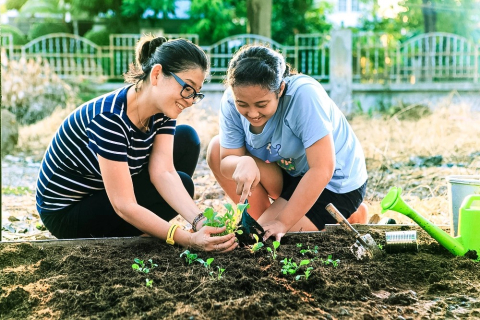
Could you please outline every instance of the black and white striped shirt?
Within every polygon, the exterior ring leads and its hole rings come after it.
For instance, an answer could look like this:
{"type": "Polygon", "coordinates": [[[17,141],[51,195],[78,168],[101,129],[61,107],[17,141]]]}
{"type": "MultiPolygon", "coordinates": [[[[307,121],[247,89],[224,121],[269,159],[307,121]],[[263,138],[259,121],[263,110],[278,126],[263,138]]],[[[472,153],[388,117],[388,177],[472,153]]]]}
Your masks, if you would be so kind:
{"type": "Polygon", "coordinates": [[[76,109],[66,118],[56,133],[47,150],[41,165],[36,190],[36,205],[39,212],[54,212],[75,204],[91,194],[105,188],[100,171],[97,155],[113,161],[127,162],[132,176],[138,174],[147,165],[156,134],[175,134],[176,120],[171,119],[160,113],[151,117],[148,124],[149,130],[144,133],[133,125],[127,116],[127,92],[130,86],[127,86],[87,102],[76,109]]]}

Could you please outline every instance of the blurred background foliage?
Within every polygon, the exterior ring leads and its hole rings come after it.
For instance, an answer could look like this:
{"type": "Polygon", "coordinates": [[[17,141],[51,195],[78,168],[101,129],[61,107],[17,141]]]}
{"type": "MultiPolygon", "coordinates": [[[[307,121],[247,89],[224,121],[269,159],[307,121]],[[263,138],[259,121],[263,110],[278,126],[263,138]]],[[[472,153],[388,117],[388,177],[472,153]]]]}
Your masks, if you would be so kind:
{"type": "MultiPolygon", "coordinates": [[[[55,32],[73,32],[83,36],[88,32],[89,39],[100,45],[106,45],[107,33],[139,33],[146,29],[162,29],[166,33],[198,33],[201,45],[209,45],[226,37],[247,32],[247,13],[248,3],[255,0],[141,0],[106,0],[102,1],[90,0],[5,0],[5,10],[19,10],[19,19],[31,17],[36,13],[49,13],[69,23],[80,21],[86,26],[78,30],[56,21],[46,20],[31,26],[34,30],[24,36],[17,30],[7,29],[15,35],[16,44],[20,44],[23,38],[30,40],[34,37],[55,32]],[[182,17],[177,16],[179,6],[185,7],[186,2],[188,8],[182,17]],[[99,22],[105,31],[97,33],[99,22]]],[[[448,32],[469,38],[480,39],[480,0],[409,0],[387,1],[397,8],[394,16],[379,15],[380,0],[359,0],[364,8],[361,21],[355,29],[361,31],[376,31],[387,32],[399,40],[411,37],[424,32],[448,32]]],[[[284,45],[293,45],[295,33],[322,33],[327,32],[333,27],[327,18],[334,8],[336,1],[300,0],[264,0],[272,2],[270,23],[272,39],[284,45]]]]}

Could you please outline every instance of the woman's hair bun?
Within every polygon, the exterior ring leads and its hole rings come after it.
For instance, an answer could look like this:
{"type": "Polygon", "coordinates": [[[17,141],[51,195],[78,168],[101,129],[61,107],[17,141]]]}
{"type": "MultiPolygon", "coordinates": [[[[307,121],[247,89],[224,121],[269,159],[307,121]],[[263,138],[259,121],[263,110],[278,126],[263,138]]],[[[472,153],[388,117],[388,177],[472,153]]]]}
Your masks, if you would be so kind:
{"type": "Polygon", "coordinates": [[[149,49],[148,54],[150,58],[158,47],[162,45],[163,43],[167,42],[167,39],[164,37],[160,36],[153,39],[149,42],[149,49]]]}
{"type": "Polygon", "coordinates": [[[161,36],[157,37],[150,35],[146,36],[139,41],[137,49],[137,57],[136,55],[137,64],[142,70],[146,71],[148,68],[148,63],[150,59],[158,47],[160,47],[163,43],[167,42],[167,39],[161,36]]]}

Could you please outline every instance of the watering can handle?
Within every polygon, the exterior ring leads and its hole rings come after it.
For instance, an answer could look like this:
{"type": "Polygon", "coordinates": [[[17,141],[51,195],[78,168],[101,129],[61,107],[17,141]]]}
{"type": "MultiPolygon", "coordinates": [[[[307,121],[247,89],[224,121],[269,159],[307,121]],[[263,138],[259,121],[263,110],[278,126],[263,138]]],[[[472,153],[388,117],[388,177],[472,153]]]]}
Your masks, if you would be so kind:
{"type": "Polygon", "coordinates": [[[475,195],[470,195],[465,198],[461,206],[461,208],[469,210],[472,205],[472,203],[476,201],[480,201],[480,195],[474,194],[475,195]]]}
{"type": "Polygon", "coordinates": [[[325,208],[336,221],[346,230],[353,233],[357,236],[359,234],[351,225],[345,218],[332,203],[329,203],[325,208]]]}

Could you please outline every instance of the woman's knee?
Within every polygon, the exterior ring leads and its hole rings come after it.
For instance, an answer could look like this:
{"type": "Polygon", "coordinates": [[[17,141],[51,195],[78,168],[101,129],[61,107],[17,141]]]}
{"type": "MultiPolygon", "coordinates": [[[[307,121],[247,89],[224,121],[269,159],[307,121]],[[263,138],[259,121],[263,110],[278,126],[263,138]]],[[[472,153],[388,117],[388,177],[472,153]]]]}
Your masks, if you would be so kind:
{"type": "Polygon", "coordinates": [[[213,137],[208,146],[207,151],[206,159],[207,163],[211,170],[215,172],[215,173],[219,171],[220,165],[220,142],[219,137],[218,135],[213,137]]]}
{"type": "Polygon", "coordinates": [[[178,173],[180,177],[185,188],[189,194],[192,199],[193,199],[194,195],[194,183],[192,178],[187,174],[183,172],[179,171],[178,172],[178,173]]]}
{"type": "Polygon", "coordinates": [[[183,143],[187,143],[190,145],[200,145],[200,139],[197,132],[196,131],[192,126],[185,124],[180,125],[176,126],[175,137],[181,139],[183,143]]]}

